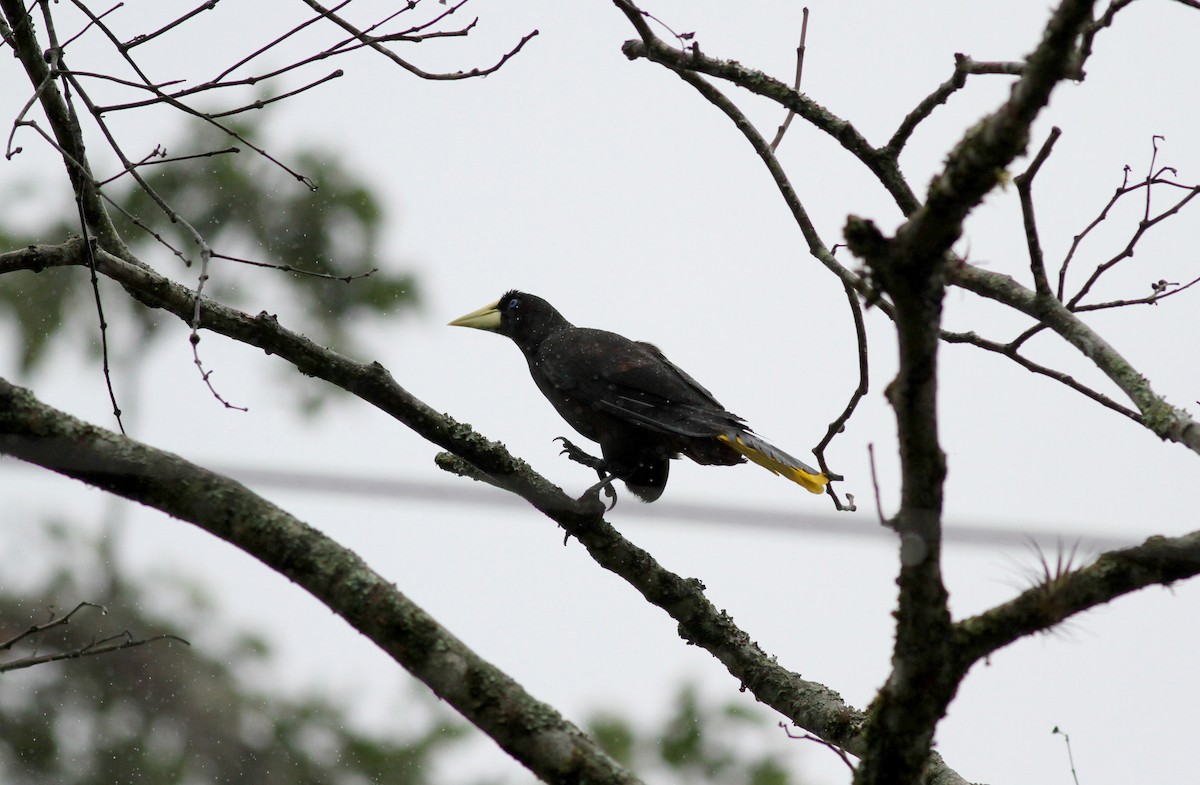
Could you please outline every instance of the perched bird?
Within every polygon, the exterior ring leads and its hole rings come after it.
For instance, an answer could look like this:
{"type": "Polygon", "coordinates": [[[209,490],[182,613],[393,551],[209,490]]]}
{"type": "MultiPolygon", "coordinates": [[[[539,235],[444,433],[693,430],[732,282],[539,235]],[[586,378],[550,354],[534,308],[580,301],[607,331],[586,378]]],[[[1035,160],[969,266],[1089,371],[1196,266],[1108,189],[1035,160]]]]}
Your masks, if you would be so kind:
{"type": "Polygon", "coordinates": [[[572,459],[596,469],[602,477],[594,492],[620,478],[641,501],[652,502],[660,497],[667,483],[670,459],[686,456],[703,465],[735,465],[748,459],[797,483],[813,493],[822,493],[828,477],[756,436],[738,416],[727,411],[711,393],[673,363],[653,344],[628,339],[613,332],[574,326],[545,300],[513,289],[492,303],[448,323],[496,332],[513,340],[524,354],[535,383],[559,413],[578,433],[600,444],[603,460],[593,458],[563,438],[565,449],[572,459]]]}

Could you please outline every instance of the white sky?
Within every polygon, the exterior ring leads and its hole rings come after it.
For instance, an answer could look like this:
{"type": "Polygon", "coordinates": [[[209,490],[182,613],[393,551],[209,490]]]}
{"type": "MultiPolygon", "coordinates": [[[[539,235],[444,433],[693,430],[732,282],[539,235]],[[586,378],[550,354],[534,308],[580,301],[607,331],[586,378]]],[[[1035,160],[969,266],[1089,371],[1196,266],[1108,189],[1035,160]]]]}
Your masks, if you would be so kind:
{"type": "MultiPolygon", "coordinates": [[[[759,160],[728,121],[665,69],[620,55],[631,28],[608,2],[476,1],[463,10],[482,18],[471,38],[402,51],[427,69],[486,66],[533,27],[542,32],[517,59],[488,79],[454,83],[419,82],[376,56],[323,64],[312,77],[341,66],[348,76],[288,102],[268,119],[274,153],[309,143],[329,144],[381,189],[392,217],[385,253],[420,272],[424,308],[382,332],[368,324],[360,332],[372,351],[412,393],[506,444],[557,483],[581,491],[593,476],[558,457],[551,439],[568,431],[532,385],[516,347],[497,337],[443,325],[516,286],[546,297],[573,321],[653,341],[769,439],[803,457],[856,385],[852,332],[840,285],[811,259],[759,160]]],[[[678,641],[673,623],[530,510],[442,506],[264,490],[265,495],[355,550],[468,644],[574,720],[607,705],[654,718],[683,677],[700,680],[709,696],[735,697],[737,685],[709,656],[678,641]]],[[[1193,664],[1200,591],[1190,585],[1146,591],[1075,619],[1063,633],[1019,642],[972,670],[938,735],[939,750],[965,778],[993,783],[1070,781],[1058,725],[1071,734],[1079,780],[1089,785],[1178,779],[1193,769],[1186,757],[1200,695],[1193,664]]],[[[951,525],[1084,532],[1131,541],[1195,529],[1196,457],[1061,387],[975,349],[947,346],[942,351],[942,440],[950,458],[946,513],[951,525]]],[[[811,536],[625,514],[636,503],[626,495],[609,519],[672,570],[704,580],[710,597],[782,663],[864,707],[888,672],[896,558],[888,538],[811,536]]],[[[1200,70],[1199,15],[1167,0],[1142,0],[1101,35],[1084,84],[1062,86],[1034,132],[1038,146],[1053,123],[1064,133],[1035,186],[1044,246],[1052,264],[1110,196],[1126,163],[1144,174],[1153,133],[1165,135],[1158,163],[1177,167],[1181,182],[1200,181],[1200,118],[1192,84],[1200,70]]],[[[182,325],[151,351],[130,423],[137,438],[202,462],[470,484],[433,467],[434,448],[365,405],[340,402],[313,423],[291,415],[287,386],[322,383],[280,373],[278,361],[212,336],[201,344],[217,385],[249,414],[225,411],[198,381],[182,325]]],[[[951,74],[955,51],[983,60],[1019,59],[1038,42],[1045,2],[812,2],[804,90],[880,144],[915,103],[951,74]]],[[[224,544],[151,511],[132,509],[123,552],[133,570],[169,569],[208,577],[230,618],[276,636],[286,684],[346,693],[370,718],[385,712],[409,678],[315,601],[224,544]]],[[[678,31],[695,31],[703,50],[791,79],[800,3],[669,3],[652,8],[678,31]]],[[[796,121],[780,154],[827,244],[836,242],[849,212],[894,228],[900,216],[879,187],[833,143],[796,121]]],[[[1198,397],[1196,298],[1188,292],[1157,307],[1088,318],[1176,405],[1198,397]]],[[[865,445],[874,442],[885,509],[896,508],[895,424],[881,392],[893,373],[891,329],[871,312],[873,390],[828,456],[860,503],[857,519],[875,519],[865,445]]],[[[829,503],[755,468],[709,468],[678,462],[664,500],[825,514],[829,503]]],[[[100,518],[101,493],[1,463],[5,563],[39,559],[18,533],[51,514],[100,518]]],[[[944,567],[956,616],[980,611],[1020,590],[1036,560],[1027,547],[985,548],[949,544],[944,567]]],[[[200,17],[216,31],[199,46],[162,48],[157,78],[202,75],[286,28],[265,2],[254,13],[233,4],[200,17]]],[[[976,77],[917,132],[902,163],[919,194],[955,139],[1007,94],[1008,77],[976,77]]],[[[1195,209],[1155,231],[1097,297],[1143,296],[1153,281],[1195,278],[1195,209]]],[[[958,247],[975,263],[1028,279],[1015,189],[990,195],[958,247]]],[[[100,369],[65,358],[35,386],[43,399],[97,423],[111,424],[100,369]]],[[[0,166],[0,201],[20,211],[16,185],[42,178],[40,193],[63,204],[66,184],[55,155],[25,132],[23,154],[0,166]]],[[[967,293],[949,293],[947,326],[1006,338],[1020,322],[967,293]]],[[[848,782],[847,771],[830,753],[781,738],[767,743],[793,753],[806,783],[848,782]]],[[[1141,209],[1131,202],[1075,261],[1077,275],[1119,250],[1141,209]]],[[[1093,369],[1051,339],[1038,341],[1038,356],[1112,392],[1093,369]]],[[[178,127],[151,116],[118,128],[149,147],[176,139],[178,127]]],[[[778,108],[730,91],[768,137],[783,117],[778,108]]],[[[29,95],[26,83],[0,82],[0,108],[10,118],[29,95]]],[[[474,766],[521,771],[483,744],[474,766]]],[[[124,12],[128,32],[140,32],[137,3],[124,12]]],[[[287,315],[287,306],[269,300],[250,306],[287,315]]],[[[15,348],[3,344],[0,368],[12,369],[15,348]]],[[[184,282],[189,274],[166,262],[160,267],[184,282]]]]}

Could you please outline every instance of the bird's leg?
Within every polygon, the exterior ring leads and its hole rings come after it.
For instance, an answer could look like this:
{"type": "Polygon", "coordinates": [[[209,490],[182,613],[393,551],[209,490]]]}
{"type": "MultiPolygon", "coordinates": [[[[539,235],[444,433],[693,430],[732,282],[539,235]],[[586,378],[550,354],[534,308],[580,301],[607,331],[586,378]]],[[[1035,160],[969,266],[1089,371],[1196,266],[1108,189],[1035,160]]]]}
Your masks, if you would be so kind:
{"type": "Polygon", "coordinates": [[[611,501],[605,511],[610,511],[615,507],[617,500],[617,494],[612,484],[614,480],[618,479],[616,474],[607,474],[598,470],[598,473],[601,477],[600,481],[587,489],[581,497],[589,499],[593,498],[600,504],[600,490],[603,489],[606,495],[611,501]]]}
{"type": "Polygon", "coordinates": [[[591,468],[596,471],[600,481],[586,490],[582,497],[590,497],[594,495],[599,502],[599,492],[603,488],[607,497],[612,501],[607,507],[607,511],[615,507],[617,496],[612,484],[613,480],[617,479],[616,475],[607,471],[607,464],[603,459],[595,457],[587,453],[564,437],[557,437],[554,441],[561,441],[564,447],[559,453],[567,455],[570,460],[591,468]]]}
{"type": "Polygon", "coordinates": [[[563,445],[560,455],[564,454],[568,456],[570,460],[581,464],[600,472],[600,476],[604,477],[603,470],[605,466],[603,459],[592,456],[574,444],[565,437],[557,437],[552,441],[561,441],[563,445]]]}

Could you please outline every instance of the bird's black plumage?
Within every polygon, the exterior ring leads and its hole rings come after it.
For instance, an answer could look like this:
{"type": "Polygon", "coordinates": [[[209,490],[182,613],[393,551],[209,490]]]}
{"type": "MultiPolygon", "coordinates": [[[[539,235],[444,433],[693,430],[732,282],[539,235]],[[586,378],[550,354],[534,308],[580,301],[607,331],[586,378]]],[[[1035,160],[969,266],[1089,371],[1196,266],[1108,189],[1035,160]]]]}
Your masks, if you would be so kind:
{"type": "Polygon", "coordinates": [[[457,319],[450,324],[494,331],[513,339],[524,355],[535,383],[564,419],[582,435],[600,444],[603,460],[600,468],[621,479],[642,501],[653,501],[661,496],[667,482],[670,459],[685,456],[704,465],[734,465],[748,458],[820,494],[828,480],[824,475],[755,436],[738,416],[727,411],[708,391],[651,344],[632,340],[612,332],[574,326],[542,298],[514,290],[487,306],[457,319]]]}

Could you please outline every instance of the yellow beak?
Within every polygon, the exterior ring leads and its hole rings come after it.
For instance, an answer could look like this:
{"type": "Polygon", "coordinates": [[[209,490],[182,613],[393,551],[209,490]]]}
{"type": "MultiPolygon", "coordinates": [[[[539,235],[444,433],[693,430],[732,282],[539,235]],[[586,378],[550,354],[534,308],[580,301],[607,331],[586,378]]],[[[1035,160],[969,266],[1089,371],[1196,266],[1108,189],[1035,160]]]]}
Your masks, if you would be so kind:
{"type": "Polygon", "coordinates": [[[496,301],[483,307],[457,318],[447,324],[451,326],[460,326],[492,331],[498,331],[501,325],[501,315],[498,307],[500,301],[496,301]]]}

